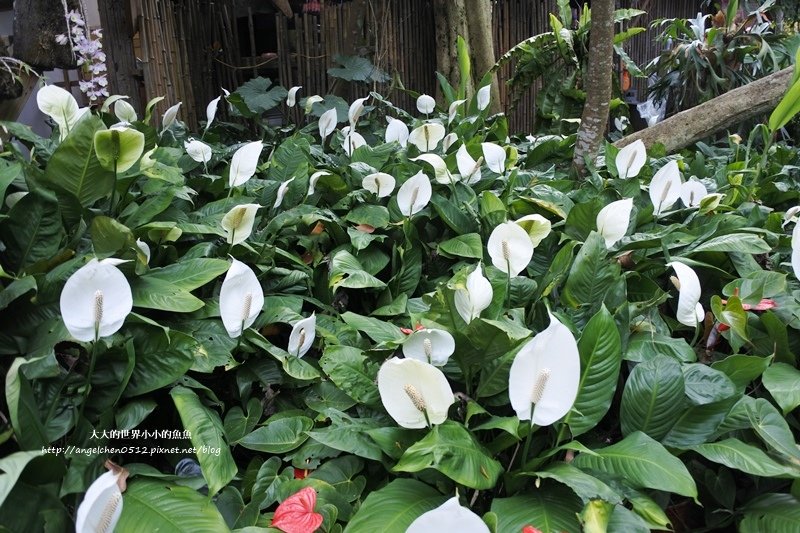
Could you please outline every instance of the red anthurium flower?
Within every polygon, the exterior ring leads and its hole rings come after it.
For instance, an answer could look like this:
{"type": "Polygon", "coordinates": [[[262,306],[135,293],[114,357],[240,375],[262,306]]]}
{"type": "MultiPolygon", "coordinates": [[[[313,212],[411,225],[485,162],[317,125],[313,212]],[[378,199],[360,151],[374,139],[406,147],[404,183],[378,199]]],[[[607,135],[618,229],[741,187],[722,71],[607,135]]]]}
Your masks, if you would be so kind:
{"type": "MultiPolygon", "coordinates": [[[[764,311],[776,308],[777,304],[774,300],[770,299],[762,299],[759,303],[754,305],[750,304],[742,304],[742,308],[746,311],[764,311]]],[[[727,305],[727,300],[721,300],[722,305],[727,305]]]]}
{"type": "Polygon", "coordinates": [[[300,479],[300,480],[304,479],[310,474],[311,470],[307,469],[302,469],[294,468],[294,478],[296,479],[300,479]]]}
{"type": "Polygon", "coordinates": [[[542,531],[532,526],[528,525],[527,525],[522,529],[522,533],[542,533],[542,531]]]}
{"type": "Polygon", "coordinates": [[[424,326],[423,325],[418,323],[414,329],[406,328],[400,328],[401,332],[405,334],[406,335],[410,335],[416,331],[424,330],[424,326]]]}
{"type": "Polygon", "coordinates": [[[321,514],[314,512],[317,494],[312,487],[306,487],[289,497],[280,504],[274,514],[271,527],[277,528],[286,533],[312,533],[317,530],[323,522],[323,518],[321,514]]]}

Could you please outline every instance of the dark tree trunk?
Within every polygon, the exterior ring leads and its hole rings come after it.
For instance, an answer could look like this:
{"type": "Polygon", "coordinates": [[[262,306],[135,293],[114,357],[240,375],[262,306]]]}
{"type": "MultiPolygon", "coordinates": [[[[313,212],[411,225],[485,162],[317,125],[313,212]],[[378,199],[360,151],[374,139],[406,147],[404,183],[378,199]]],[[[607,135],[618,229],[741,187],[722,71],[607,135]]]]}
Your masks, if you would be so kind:
{"type": "MultiPolygon", "coordinates": [[[[465,0],[465,7],[468,14],[469,38],[471,53],[473,60],[473,74],[476,88],[480,84],[482,77],[493,68],[496,62],[494,47],[492,16],[492,2],[488,0],[465,0]]],[[[492,77],[490,112],[499,113],[502,109],[496,72],[492,77]]]]}
{"type": "Polygon", "coordinates": [[[614,20],[615,0],[596,0],[592,3],[588,71],[583,83],[587,96],[578,132],[573,160],[573,166],[579,174],[583,174],[587,160],[593,162],[598,153],[607,127],[612,89],[614,20]]]}
{"type": "Polygon", "coordinates": [[[103,33],[103,48],[106,53],[110,93],[130,96],[128,101],[141,116],[143,111],[139,83],[136,77],[138,71],[133,48],[133,27],[129,2],[124,0],[101,0],[98,5],[103,33]]]}
{"type": "MultiPolygon", "coordinates": [[[[71,69],[76,67],[76,62],[70,44],[60,45],[56,43],[55,35],[68,33],[67,23],[63,13],[63,5],[61,0],[14,0],[14,40],[13,47],[14,57],[23,61],[35,68],[45,70],[56,68],[71,69]]],[[[78,0],[68,0],[67,5],[70,9],[77,8],[78,0]]]]}
{"type": "MultiPolygon", "coordinates": [[[[460,83],[460,72],[457,57],[457,37],[461,35],[470,47],[467,22],[467,15],[464,0],[433,0],[436,37],[437,71],[441,73],[453,87],[458,87],[460,83]]],[[[471,94],[471,80],[467,80],[467,92],[471,94]]]]}

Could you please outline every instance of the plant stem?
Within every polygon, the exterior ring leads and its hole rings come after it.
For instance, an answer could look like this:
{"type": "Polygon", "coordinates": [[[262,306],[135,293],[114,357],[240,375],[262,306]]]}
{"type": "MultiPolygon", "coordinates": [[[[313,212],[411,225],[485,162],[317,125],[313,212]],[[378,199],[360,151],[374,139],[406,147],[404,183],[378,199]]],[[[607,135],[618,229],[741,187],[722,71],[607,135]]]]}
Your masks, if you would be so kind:
{"type": "Polygon", "coordinates": [[[114,162],[114,166],[113,170],[114,174],[114,178],[111,197],[109,205],[109,211],[108,213],[109,217],[113,217],[114,204],[116,193],[118,172],[117,171],[117,161],[115,158],[114,162]]]}

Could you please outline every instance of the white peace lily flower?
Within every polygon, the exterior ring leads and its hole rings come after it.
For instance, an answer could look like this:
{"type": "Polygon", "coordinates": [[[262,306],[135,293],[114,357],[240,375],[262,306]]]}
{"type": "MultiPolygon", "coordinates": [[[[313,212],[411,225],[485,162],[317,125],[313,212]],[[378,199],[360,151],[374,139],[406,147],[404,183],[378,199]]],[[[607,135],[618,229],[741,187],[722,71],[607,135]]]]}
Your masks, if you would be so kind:
{"type": "Polygon", "coordinates": [[[404,182],[398,190],[397,201],[399,209],[403,215],[410,217],[417,213],[426,207],[430,200],[432,195],[432,189],[429,178],[421,171],[416,174],[404,182]]]}
{"type": "Polygon", "coordinates": [[[205,131],[207,131],[215,118],[218,109],[218,105],[221,98],[219,95],[218,97],[210,101],[206,108],[207,122],[205,127],[205,131]]]}
{"type": "Polygon", "coordinates": [[[166,130],[173,124],[176,122],[178,113],[183,102],[179,102],[166,110],[162,118],[162,132],[166,130]]]}
{"type": "Polygon", "coordinates": [[[797,224],[794,229],[792,235],[791,241],[792,251],[791,262],[794,274],[795,274],[796,278],[800,279],[800,224],[797,224]]]}
{"type": "Polygon", "coordinates": [[[76,533],[108,533],[113,532],[121,515],[123,504],[122,492],[126,489],[126,479],[128,475],[128,471],[108,461],[105,465],[111,469],[100,476],[90,485],[76,513],[76,533]]]}
{"type": "Polygon", "coordinates": [[[336,108],[332,108],[322,114],[319,120],[318,125],[322,144],[325,140],[334,130],[338,121],[336,108]]]}
{"type": "Polygon", "coordinates": [[[448,111],[448,124],[450,124],[455,118],[457,114],[459,106],[466,102],[465,98],[464,99],[456,100],[450,104],[448,111]]]}
{"type": "Polygon", "coordinates": [[[457,312],[468,325],[474,319],[479,317],[481,312],[487,308],[491,303],[493,296],[493,289],[488,279],[483,276],[481,264],[478,264],[474,270],[466,278],[465,288],[461,288],[457,289],[454,295],[454,301],[457,312]]]}
{"type": "Polygon", "coordinates": [[[20,200],[29,193],[26,191],[18,191],[20,192],[15,192],[7,195],[5,201],[6,204],[9,209],[13,208],[16,203],[20,201],[20,200]]]}
{"type": "Polygon", "coordinates": [[[301,86],[295,86],[290,88],[287,95],[286,104],[290,108],[296,106],[296,95],[298,91],[303,87],[301,86]]]}
{"type": "Polygon", "coordinates": [[[459,533],[490,533],[490,530],[480,517],[467,508],[460,505],[457,497],[453,497],[440,506],[421,515],[410,524],[405,533],[439,533],[449,531],[455,531],[459,533]]]}
{"type": "Polygon", "coordinates": [[[455,343],[454,339],[450,333],[444,330],[436,329],[421,329],[412,333],[402,345],[403,354],[406,358],[415,359],[426,362],[438,367],[445,365],[455,350],[455,343]]]}
{"type": "Polygon", "coordinates": [[[674,285],[678,288],[679,294],[678,307],[676,315],[677,320],[682,324],[691,327],[695,327],[701,321],[702,312],[698,316],[698,307],[701,294],[701,287],[699,279],[697,275],[693,269],[684,263],[677,261],[673,261],[665,265],[674,269],[678,280],[672,279],[674,285]]]}
{"type": "Polygon", "coordinates": [[[569,329],[549,312],[550,325],[524,345],[516,355],[509,372],[509,399],[520,420],[531,420],[532,424],[539,426],[551,425],[569,412],[577,396],[580,377],[580,358],[576,341],[569,329]]]}
{"type": "Polygon", "coordinates": [[[487,243],[487,248],[493,264],[498,269],[512,277],[516,276],[526,268],[532,259],[534,247],[528,234],[523,228],[513,222],[504,222],[495,227],[491,234],[487,243]]]}
{"type": "Polygon", "coordinates": [[[69,333],[77,340],[87,342],[112,335],[120,329],[132,308],[132,294],[130,286],[126,278],[116,266],[126,261],[109,258],[101,261],[93,259],[70,276],[65,284],[60,297],[60,312],[69,333]]]}
{"type": "Polygon", "coordinates": [[[611,203],[601,209],[596,218],[596,223],[598,231],[605,241],[606,247],[609,249],[626,235],[630,222],[630,218],[633,206],[633,198],[626,198],[611,203]]]}
{"type": "Polygon", "coordinates": [[[262,207],[258,204],[241,204],[231,208],[222,219],[221,225],[226,234],[226,241],[231,244],[235,245],[243,242],[251,235],[257,210],[262,207]]]}
{"type": "Polygon", "coordinates": [[[680,198],[685,206],[691,208],[700,206],[701,200],[707,196],[708,192],[705,186],[699,181],[695,179],[691,179],[681,185],[680,192],[680,198]]]}
{"type": "Polygon", "coordinates": [[[484,110],[489,106],[491,97],[491,85],[487,85],[480,88],[477,92],[476,98],[477,102],[477,106],[480,111],[484,110]]]}
{"type": "Polygon", "coordinates": [[[657,216],[673,206],[680,196],[682,181],[680,175],[678,164],[675,160],[671,160],[658,171],[653,178],[650,184],[649,195],[654,208],[654,215],[657,216]]]}
{"type": "Polygon", "coordinates": [[[138,119],[137,114],[133,106],[124,100],[120,99],[115,102],[114,107],[114,112],[116,117],[121,121],[129,123],[133,123],[138,119]]]}
{"type": "Polygon", "coordinates": [[[273,204],[273,208],[277,208],[281,205],[288,190],[290,184],[295,178],[293,177],[288,180],[282,183],[281,184],[278,189],[277,192],[275,203],[273,204]]]}
{"type": "Polygon", "coordinates": [[[220,312],[224,327],[231,338],[237,338],[254,323],[264,304],[263,290],[254,272],[245,264],[233,258],[232,263],[227,272],[221,287],[219,301],[220,312]]]}
{"type": "Polygon", "coordinates": [[[473,159],[463,143],[456,153],[456,162],[463,182],[469,185],[476,183],[481,180],[481,166],[485,157],[481,156],[477,161],[473,159]]]}
{"type": "Polygon", "coordinates": [[[304,110],[306,114],[311,113],[314,104],[320,102],[324,102],[324,100],[321,96],[317,95],[313,95],[305,99],[304,106],[304,110]]]}
{"type": "Polygon", "coordinates": [[[369,97],[365,97],[357,99],[350,105],[348,113],[348,119],[352,128],[354,128],[357,122],[362,114],[364,110],[364,105],[369,97]]]}
{"type": "Polygon", "coordinates": [[[311,347],[315,339],[315,333],[316,321],[315,312],[309,317],[301,320],[295,323],[289,338],[287,351],[291,354],[299,358],[303,357],[311,347]]]}
{"type": "Polygon", "coordinates": [[[349,156],[358,148],[366,145],[366,141],[362,135],[355,131],[348,131],[343,140],[342,147],[345,153],[349,156]]]}
{"type": "Polygon", "coordinates": [[[244,145],[237,150],[232,157],[229,180],[229,186],[234,187],[239,186],[245,183],[255,174],[257,167],[259,158],[264,146],[261,141],[254,141],[244,145]]]}
{"type": "Polygon", "coordinates": [[[639,173],[647,161],[646,147],[642,141],[639,139],[627,145],[620,150],[615,158],[615,162],[619,177],[623,179],[626,179],[638,176],[639,173]]]}
{"type": "Polygon", "coordinates": [[[412,131],[409,136],[408,141],[418,148],[420,152],[428,152],[436,148],[437,144],[445,137],[445,127],[438,123],[432,122],[418,127],[412,131]]]}
{"type": "Polygon", "coordinates": [[[396,183],[394,177],[386,173],[378,172],[365,176],[362,181],[362,187],[371,192],[376,194],[378,198],[389,197],[394,190],[396,183]]]}
{"type": "Polygon", "coordinates": [[[521,217],[514,222],[524,229],[528,235],[534,248],[540,244],[551,232],[551,222],[543,216],[536,214],[532,214],[521,217]]]}
{"type": "Polygon", "coordinates": [[[420,428],[443,423],[447,418],[447,411],[454,401],[452,389],[442,371],[428,363],[414,359],[401,359],[393,357],[382,364],[377,377],[378,387],[382,402],[389,415],[401,426],[407,428],[420,428]]]}
{"type": "Polygon", "coordinates": [[[800,206],[794,206],[787,210],[784,215],[784,221],[781,227],[785,227],[788,224],[792,222],[798,222],[798,215],[800,212],[800,206]]]}
{"type": "Polygon", "coordinates": [[[452,182],[452,177],[444,160],[439,155],[426,153],[409,160],[413,162],[422,161],[429,164],[434,169],[434,178],[437,183],[444,184],[448,184],[452,182]]]}
{"type": "Polygon", "coordinates": [[[614,123],[615,127],[618,131],[623,132],[628,127],[630,123],[629,119],[625,116],[621,116],[614,119],[614,123]]]}
{"type": "Polygon", "coordinates": [[[49,85],[39,89],[37,93],[37,104],[39,109],[44,113],[52,118],[59,128],[59,136],[62,142],[69,132],[85,113],[89,112],[89,107],[79,108],[76,100],[70,92],[60,87],[53,85],[49,85]]]}
{"type": "Polygon", "coordinates": [[[385,134],[385,140],[387,143],[392,142],[398,142],[403,147],[407,146],[409,135],[409,130],[407,126],[403,121],[388,117],[389,122],[385,134]]]}
{"type": "Polygon", "coordinates": [[[141,251],[145,258],[145,263],[148,265],[151,257],[151,250],[149,245],[145,242],[140,239],[136,239],[136,245],[140,251],[141,251]]]}
{"type": "Polygon", "coordinates": [[[422,94],[417,98],[416,103],[417,108],[420,113],[425,114],[429,114],[433,112],[435,108],[435,100],[430,96],[426,94],[422,94]]]}
{"type": "Polygon", "coordinates": [[[505,170],[506,153],[503,148],[493,143],[488,143],[481,143],[484,159],[490,170],[501,175],[505,170]]]}
{"type": "Polygon", "coordinates": [[[458,136],[453,131],[445,136],[442,142],[442,150],[446,153],[450,147],[458,141],[458,136]]]}
{"type": "Polygon", "coordinates": [[[310,176],[309,181],[309,186],[307,195],[311,195],[315,193],[315,188],[318,181],[322,176],[331,175],[331,173],[327,171],[316,171],[310,176]]]}
{"type": "Polygon", "coordinates": [[[189,140],[184,142],[184,146],[187,153],[194,161],[206,164],[209,162],[212,156],[212,150],[210,146],[198,140],[190,138],[189,140]]]}

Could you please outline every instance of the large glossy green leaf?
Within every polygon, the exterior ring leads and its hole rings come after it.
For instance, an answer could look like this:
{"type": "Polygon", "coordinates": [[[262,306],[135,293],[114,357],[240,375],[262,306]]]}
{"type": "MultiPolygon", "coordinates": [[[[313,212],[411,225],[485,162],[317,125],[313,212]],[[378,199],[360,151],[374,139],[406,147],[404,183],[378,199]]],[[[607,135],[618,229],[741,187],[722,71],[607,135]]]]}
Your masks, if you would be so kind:
{"type": "Polygon", "coordinates": [[[188,292],[177,287],[166,281],[154,278],[141,277],[134,280],[131,284],[133,299],[133,305],[137,307],[153,309],[161,311],[170,311],[178,313],[186,313],[196,311],[204,306],[203,301],[188,292]]]}
{"type": "Polygon", "coordinates": [[[762,495],[748,503],[744,508],[744,517],[739,524],[739,533],[797,533],[800,522],[800,500],[791,494],[781,493],[771,493],[762,495]]]}
{"type": "Polygon", "coordinates": [[[556,484],[549,484],[545,483],[539,488],[530,488],[522,495],[505,498],[495,498],[491,504],[491,510],[497,517],[497,532],[520,532],[525,526],[530,525],[545,533],[559,533],[563,531],[576,532],[581,531],[577,516],[583,506],[581,500],[567,488],[556,484]]]}
{"type": "Polygon", "coordinates": [[[224,430],[218,414],[202,404],[196,393],[185,387],[179,386],[172,389],[170,393],[185,429],[190,432],[190,438],[205,478],[209,488],[209,495],[214,495],[232,480],[237,472],[237,468],[224,437],[224,430]]]}
{"type": "Polygon", "coordinates": [[[711,252],[735,252],[753,254],[768,253],[772,247],[757,235],[746,233],[730,233],[730,234],[719,236],[702,243],[692,249],[690,253],[711,252]]]}
{"type": "Polygon", "coordinates": [[[360,349],[347,346],[335,345],[326,348],[319,363],[323,370],[338,387],[349,396],[358,401],[370,405],[378,405],[380,400],[378,390],[375,382],[377,378],[378,366],[375,362],[369,360],[360,349]]]}
{"type": "Polygon", "coordinates": [[[722,441],[695,446],[691,449],[709,460],[746,473],[754,476],[769,477],[800,477],[800,469],[780,464],[768,456],[764,451],[757,447],[743,442],[737,439],[731,438],[722,441]]]}
{"type": "Polygon", "coordinates": [[[501,464],[490,456],[472,434],[461,425],[452,421],[445,421],[442,425],[436,426],[421,440],[407,449],[393,470],[399,472],[418,472],[428,468],[436,469],[461,485],[481,490],[493,488],[504,470],[501,464]]]}
{"type": "Polygon", "coordinates": [[[47,195],[38,191],[33,191],[18,201],[8,213],[9,218],[0,225],[0,237],[5,245],[3,256],[6,266],[18,270],[38,261],[49,259],[56,255],[61,245],[65,232],[59,213],[58,203],[52,195],[47,195]]]}
{"type": "Polygon", "coordinates": [[[284,453],[296,449],[306,441],[309,437],[307,433],[313,426],[313,422],[310,418],[303,416],[293,416],[269,421],[264,425],[240,439],[238,444],[246,448],[268,453],[284,453]]]}
{"type": "Polygon", "coordinates": [[[795,76],[792,84],[771,114],[769,118],[769,127],[772,132],[776,132],[785,125],[796,115],[800,112],[800,83],[797,79],[797,73],[800,68],[796,64],[795,69],[795,76]]]}
{"type": "Polygon", "coordinates": [[[110,194],[114,184],[114,176],[113,171],[103,169],[95,153],[94,144],[94,138],[95,132],[106,129],[100,117],[87,115],[78,122],[66,138],[58,147],[49,161],[45,170],[44,179],[54,187],[73,194],[84,208],[90,206],[96,201],[110,194]]]}
{"type": "Polygon", "coordinates": [[[151,280],[157,280],[166,282],[178,289],[185,291],[191,291],[208,283],[228,270],[230,263],[222,259],[196,258],[177,262],[161,268],[152,269],[140,279],[151,280]]]}
{"type": "Polygon", "coordinates": [[[689,448],[713,439],[717,430],[737,400],[736,395],[732,397],[708,404],[687,406],[680,415],[670,430],[661,440],[662,444],[669,447],[684,448],[689,448]]]}
{"type": "Polygon", "coordinates": [[[567,305],[577,308],[581,308],[581,315],[587,320],[599,310],[605,299],[607,294],[616,283],[622,283],[619,264],[609,258],[603,237],[593,231],[588,237],[578,253],[572,266],[563,291],[562,298],[567,305]]]}
{"type": "Polygon", "coordinates": [[[372,460],[378,461],[382,460],[383,456],[380,446],[370,437],[368,432],[380,428],[381,424],[370,419],[352,418],[343,413],[329,412],[331,424],[327,427],[308,432],[308,435],[316,441],[326,446],[372,460]]]}
{"type": "Polygon", "coordinates": [[[800,451],[795,440],[793,433],[786,420],[769,401],[763,398],[759,398],[747,406],[747,414],[753,429],[766,444],[790,461],[800,466],[800,451]]]}
{"type": "Polygon", "coordinates": [[[0,460],[0,506],[2,506],[6,498],[13,488],[28,463],[33,459],[42,455],[43,451],[36,450],[32,451],[21,451],[10,454],[0,460]]]}
{"type": "Polygon", "coordinates": [[[770,393],[785,415],[795,409],[800,403],[800,370],[790,365],[783,363],[774,363],[764,371],[762,378],[762,383],[770,393]]]}
{"type": "Polygon", "coordinates": [[[9,368],[5,378],[5,397],[11,422],[17,442],[23,450],[35,450],[50,443],[40,412],[29,381],[22,371],[24,366],[46,358],[46,355],[41,357],[29,360],[19,357],[14,359],[9,368]]]}
{"type": "Polygon", "coordinates": [[[622,499],[620,495],[610,487],[600,480],[568,463],[557,462],[550,465],[546,468],[535,473],[537,477],[553,479],[569,487],[580,497],[585,501],[598,498],[611,503],[622,503],[622,499]]]}
{"type": "Polygon", "coordinates": [[[169,337],[164,331],[151,326],[137,325],[129,327],[133,337],[133,344],[135,351],[135,366],[123,395],[130,397],[140,395],[155,390],[172,383],[182,376],[192,366],[194,359],[194,351],[196,344],[193,338],[176,331],[170,332],[169,337]]]}
{"type": "Polygon", "coordinates": [[[462,257],[478,259],[482,259],[483,255],[483,244],[479,234],[475,233],[468,233],[439,243],[438,251],[448,256],[462,257]]]}
{"type": "Polygon", "coordinates": [[[564,421],[569,426],[573,436],[578,436],[593,428],[604,416],[610,407],[616,388],[622,357],[621,339],[613,318],[604,305],[588,322],[578,342],[578,347],[581,360],[581,376],[578,394],[572,410],[567,415],[564,421]]]}
{"type": "Polygon", "coordinates": [[[330,271],[329,284],[334,290],[340,287],[356,289],[367,288],[383,288],[385,285],[382,281],[368,273],[357,259],[351,254],[345,250],[341,250],[332,257],[330,271]]]}
{"type": "Polygon", "coordinates": [[[139,159],[143,152],[145,144],[145,137],[143,133],[131,128],[125,128],[120,130],[115,129],[97,130],[94,135],[94,148],[98,160],[104,169],[123,173],[132,167],[139,159]]]}
{"type": "Polygon", "coordinates": [[[142,478],[136,478],[128,481],[127,489],[123,494],[123,509],[115,530],[133,533],[150,533],[158,531],[160,533],[213,532],[225,533],[230,530],[211,499],[188,487],[174,485],[158,480],[142,478]]]}
{"type": "Polygon", "coordinates": [[[665,449],[662,445],[645,434],[637,431],[627,436],[622,440],[610,446],[594,450],[596,455],[581,453],[573,460],[573,465],[584,469],[588,468],[610,473],[621,477],[635,487],[656,489],[693,498],[697,498],[697,486],[683,463],[665,449]]]}
{"type": "Polygon", "coordinates": [[[648,361],[637,365],[628,377],[622,397],[621,408],[621,425],[623,434],[628,435],[634,432],[641,431],[658,440],[664,437],[680,416],[684,408],[684,380],[679,363],[669,356],[658,355],[648,361]]]}
{"type": "Polygon", "coordinates": [[[743,392],[746,386],[763,373],[770,364],[772,358],[746,355],[731,355],[722,360],[715,362],[711,365],[713,369],[724,372],[731,380],[737,388],[738,392],[743,392]]]}
{"type": "Polygon", "coordinates": [[[403,340],[405,336],[399,328],[390,322],[370,317],[363,316],[347,311],[340,316],[347,324],[364,333],[377,343],[386,342],[398,342],[403,340]]]}
{"type": "Polygon", "coordinates": [[[681,338],[672,338],[662,334],[647,332],[638,332],[631,335],[624,358],[629,361],[638,362],[642,362],[647,361],[659,354],[672,357],[679,361],[688,362],[693,362],[697,358],[695,352],[685,339],[681,338]]]}
{"type": "Polygon", "coordinates": [[[396,479],[384,487],[369,494],[347,525],[344,531],[348,533],[374,532],[403,532],[420,515],[442,504],[447,498],[425,483],[412,479],[396,479]]]}

